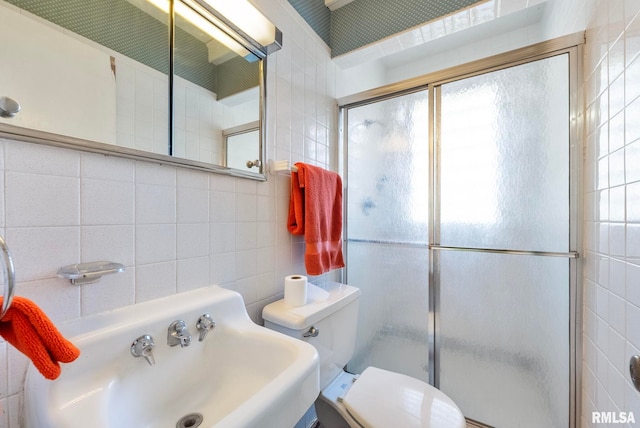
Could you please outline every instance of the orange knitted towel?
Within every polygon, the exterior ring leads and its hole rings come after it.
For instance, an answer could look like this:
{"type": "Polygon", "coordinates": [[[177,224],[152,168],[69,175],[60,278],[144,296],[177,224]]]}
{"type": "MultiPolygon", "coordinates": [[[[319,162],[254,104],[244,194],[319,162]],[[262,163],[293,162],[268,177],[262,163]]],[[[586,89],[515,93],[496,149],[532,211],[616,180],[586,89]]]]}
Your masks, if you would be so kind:
{"type": "Polygon", "coordinates": [[[79,356],[80,352],[72,343],[65,339],[44,312],[32,301],[23,297],[16,296],[10,308],[0,322],[0,335],[16,348],[32,360],[33,364],[45,378],[53,380],[59,376],[61,371],[59,362],[68,363],[73,361],[79,356]]]}

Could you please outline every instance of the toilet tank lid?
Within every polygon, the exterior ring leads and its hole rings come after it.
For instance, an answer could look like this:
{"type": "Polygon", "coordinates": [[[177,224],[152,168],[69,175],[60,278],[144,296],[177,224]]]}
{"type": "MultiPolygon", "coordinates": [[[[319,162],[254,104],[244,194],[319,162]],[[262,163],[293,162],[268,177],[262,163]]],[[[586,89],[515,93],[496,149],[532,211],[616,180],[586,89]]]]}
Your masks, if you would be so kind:
{"type": "Polygon", "coordinates": [[[284,299],[279,300],[264,307],[262,314],[264,320],[290,329],[299,330],[308,329],[309,327],[357,299],[360,295],[360,290],[352,286],[335,282],[330,282],[323,288],[308,283],[307,296],[307,304],[297,307],[291,306],[285,303],[284,299]]]}

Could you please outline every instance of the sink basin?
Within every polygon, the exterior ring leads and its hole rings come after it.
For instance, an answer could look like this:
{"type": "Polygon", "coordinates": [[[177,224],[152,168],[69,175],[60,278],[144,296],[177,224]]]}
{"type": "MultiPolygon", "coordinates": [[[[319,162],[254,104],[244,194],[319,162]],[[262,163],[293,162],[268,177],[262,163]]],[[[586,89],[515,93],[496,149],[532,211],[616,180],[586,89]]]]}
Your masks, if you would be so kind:
{"type": "Polygon", "coordinates": [[[194,428],[199,425],[189,415],[200,414],[203,418],[200,427],[262,427],[285,428],[294,426],[319,395],[318,355],[314,347],[306,343],[256,325],[249,318],[240,294],[215,286],[211,286],[84,319],[60,326],[62,333],[81,349],[81,356],[74,362],[63,366],[60,378],[48,382],[32,365],[28,368],[25,386],[25,421],[28,428],[53,427],[59,428],[86,427],[175,427],[184,416],[183,426],[194,428]],[[191,345],[184,347],[167,345],[167,330],[172,321],[183,320],[192,336],[191,345]],[[150,366],[144,358],[135,358],[130,351],[131,343],[144,334],[152,335],[155,343],[153,354],[156,363],[150,366]],[[217,326],[208,333],[202,342],[198,341],[197,319],[205,313],[210,313],[217,326]]]}

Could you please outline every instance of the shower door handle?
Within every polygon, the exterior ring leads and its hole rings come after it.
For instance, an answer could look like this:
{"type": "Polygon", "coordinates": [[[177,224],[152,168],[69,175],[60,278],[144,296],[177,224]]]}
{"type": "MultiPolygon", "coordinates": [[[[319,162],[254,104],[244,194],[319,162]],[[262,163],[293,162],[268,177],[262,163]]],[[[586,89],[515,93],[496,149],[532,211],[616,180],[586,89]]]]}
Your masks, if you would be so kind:
{"type": "Polygon", "coordinates": [[[430,250],[456,251],[479,252],[502,254],[521,255],[530,255],[537,256],[558,257],[573,258],[575,259],[579,258],[579,253],[575,251],[565,252],[534,251],[524,250],[499,249],[468,247],[445,246],[430,244],[429,247],[430,250]]]}

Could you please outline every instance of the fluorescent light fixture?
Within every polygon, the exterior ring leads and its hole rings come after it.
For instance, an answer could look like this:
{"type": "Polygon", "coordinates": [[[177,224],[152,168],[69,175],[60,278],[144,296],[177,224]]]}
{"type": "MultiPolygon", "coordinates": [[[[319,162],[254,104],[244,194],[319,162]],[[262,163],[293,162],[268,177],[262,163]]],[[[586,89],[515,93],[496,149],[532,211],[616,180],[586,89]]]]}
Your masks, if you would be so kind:
{"type": "Polygon", "coordinates": [[[272,45],[277,39],[277,30],[274,24],[270,22],[267,18],[250,3],[246,0],[196,0],[200,3],[206,3],[225,17],[232,23],[254,40],[264,47],[272,45]]]}
{"type": "MultiPolygon", "coordinates": [[[[252,53],[227,34],[221,30],[198,13],[180,1],[174,1],[174,9],[175,13],[189,22],[213,38],[217,40],[242,57],[247,57],[252,53]]],[[[152,4],[161,10],[168,14],[169,12],[169,0],[147,0],[152,4]]]]}

